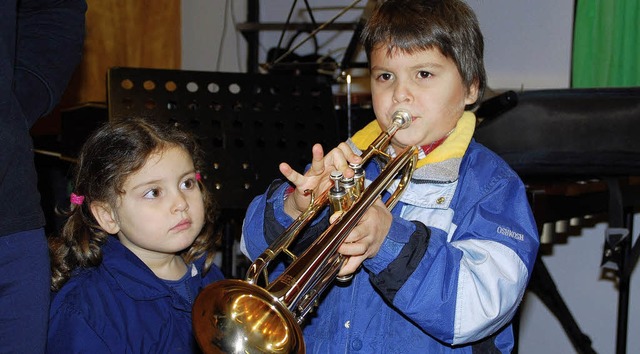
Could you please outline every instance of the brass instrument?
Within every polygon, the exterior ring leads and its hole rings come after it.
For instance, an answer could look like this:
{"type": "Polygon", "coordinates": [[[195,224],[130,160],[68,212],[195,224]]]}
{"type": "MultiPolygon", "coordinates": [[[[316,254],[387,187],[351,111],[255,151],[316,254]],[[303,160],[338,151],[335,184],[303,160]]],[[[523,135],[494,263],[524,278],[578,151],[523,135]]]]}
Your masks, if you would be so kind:
{"type": "Polygon", "coordinates": [[[337,252],[338,248],[383,191],[393,183],[402,171],[398,186],[385,204],[391,210],[410,181],[417,159],[417,147],[407,147],[393,160],[385,151],[396,131],[407,127],[411,122],[410,113],[398,110],[392,117],[392,123],[386,131],[381,133],[362,155],[362,164],[375,155],[381,155],[387,162],[379,177],[364,190],[364,176],[361,172],[361,166],[352,166],[356,174],[353,181],[346,181],[346,188],[339,184],[340,175],[333,175],[334,185],[317,197],[312,194],[309,207],[250,266],[245,280],[232,279],[219,281],[208,286],[197,297],[192,311],[195,336],[202,349],[207,353],[305,353],[305,346],[300,325],[315,305],[318,297],[337,275],[346,258],[337,252]],[[322,210],[330,203],[335,212],[334,202],[339,204],[340,215],[299,257],[287,249],[304,227],[322,210]],[[277,278],[269,282],[267,268],[270,261],[283,254],[291,258],[292,262],[277,278]],[[263,275],[266,284],[263,288],[257,284],[259,275],[263,275]],[[342,201],[335,202],[336,195],[344,194],[342,201]],[[354,199],[344,203],[344,199],[354,199]]]}

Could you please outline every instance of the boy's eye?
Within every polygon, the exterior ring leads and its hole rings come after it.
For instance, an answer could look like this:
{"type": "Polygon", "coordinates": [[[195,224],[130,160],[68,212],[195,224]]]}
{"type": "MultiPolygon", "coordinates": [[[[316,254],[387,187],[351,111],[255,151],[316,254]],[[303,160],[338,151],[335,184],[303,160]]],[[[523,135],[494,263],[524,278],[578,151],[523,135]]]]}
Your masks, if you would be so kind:
{"type": "Polygon", "coordinates": [[[160,196],[160,190],[156,188],[155,188],[146,192],[143,197],[149,199],[154,199],[160,196]]]}
{"type": "Polygon", "coordinates": [[[190,178],[181,183],[181,188],[184,189],[188,190],[193,189],[196,184],[195,179],[191,178],[190,178]]]}
{"type": "Polygon", "coordinates": [[[391,79],[392,75],[388,73],[383,73],[379,75],[378,74],[378,79],[382,81],[387,81],[391,79]]]}
{"type": "Polygon", "coordinates": [[[421,78],[428,78],[432,76],[432,74],[430,72],[426,71],[419,71],[418,76],[421,78]]]}

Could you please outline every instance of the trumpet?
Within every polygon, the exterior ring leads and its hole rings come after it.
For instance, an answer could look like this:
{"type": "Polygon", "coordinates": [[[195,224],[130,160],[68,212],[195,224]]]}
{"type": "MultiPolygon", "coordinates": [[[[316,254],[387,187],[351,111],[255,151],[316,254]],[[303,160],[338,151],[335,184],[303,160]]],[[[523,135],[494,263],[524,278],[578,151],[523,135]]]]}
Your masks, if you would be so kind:
{"type": "Polygon", "coordinates": [[[406,148],[394,158],[385,152],[394,134],[410,125],[411,117],[408,112],[400,110],[393,113],[391,125],[376,138],[362,155],[362,164],[351,166],[355,173],[353,180],[345,179],[338,173],[332,173],[333,186],[317,196],[312,193],[309,206],[250,266],[244,280],[230,279],[216,282],[205,287],[195,300],[192,312],[192,319],[196,340],[205,353],[305,353],[305,347],[301,326],[305,318],[317,304],[318,298],[335,279],[346,258],[337,252],[339,247],[382,192],[398,180],[398,185],[385,204],[389,210],[393,208],[411,179],[417,160],[417,148],[412,146],[406,148]],[[328,206],[332,212],[341,211],[336,220],[305,250],[298,256],[288,249],[304,227],[328,206]],[[385,163],[382,173],[365,188],[362,165],[371,158],[379,155],[385,163]],[[277,278],[270,282],[267,267],[270,262],[281,255],[289,257],[292,261],[277,278]],[[263,280],[258,286],[261,276],[263,280]]]}

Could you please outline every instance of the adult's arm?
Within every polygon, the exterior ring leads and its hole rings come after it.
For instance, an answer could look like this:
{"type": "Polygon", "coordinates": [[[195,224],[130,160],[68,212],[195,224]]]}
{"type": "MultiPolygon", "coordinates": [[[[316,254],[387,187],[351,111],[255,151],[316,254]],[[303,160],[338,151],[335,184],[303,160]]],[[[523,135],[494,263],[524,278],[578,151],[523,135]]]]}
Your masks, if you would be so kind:
{"type": "Polygon", "coordinates": [[[24,112],[26,123],[29,127],[33,125],[37,119],[50,112],[58,103],[73,73],[81,58],[85,31],[85,14],[87,7],[85,0],[20,0],[18,9],[16,55],[14,78],[14,93],[24,112]]]}

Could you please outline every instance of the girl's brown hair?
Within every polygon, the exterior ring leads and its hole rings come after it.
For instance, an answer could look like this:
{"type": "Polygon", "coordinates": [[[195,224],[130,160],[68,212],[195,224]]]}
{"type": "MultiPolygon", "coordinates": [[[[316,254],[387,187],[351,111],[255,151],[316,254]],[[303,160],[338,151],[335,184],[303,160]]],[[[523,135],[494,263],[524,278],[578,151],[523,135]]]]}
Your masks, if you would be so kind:
{"type": "MultiPolygon", "coordinates": [[[[60,234],[49,238],[52,268],[52,290],[57,291],[64,285],[75,269],[92,267],[99,265],[102,259],[101,247],[111,235],[102,230],[90,210],[90,203],[95,202],[105,202],[114,207],[124,192],[122,188],[127,178],[144,166],[147,159],[152,154],[170,147],[178,146],[188,152],[192,158],[196,170],[201,170],[204,166],[203,154],[192,135],[182,130],[167,124],[136,118],[107,123],[91,135],[82,147],[76,168],[75,182],[73,186],[75,194],[83,196],[84,200],[81,205],[72,205],[69,211],[65,213],[67,218],[60,234]]],[[[217,209],[212,198],[203,183],[198,182],[204,199],[205,213],[205,225],[193,244],[180,254],[187,264],[206,254],[204,272],[206,273],[213,263],[215,242],[214,225],[217,209]]]]}

